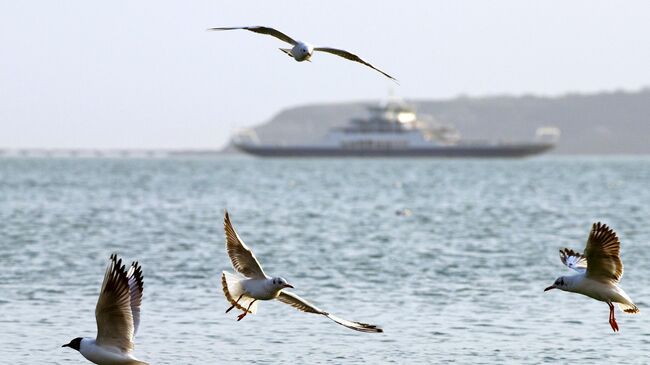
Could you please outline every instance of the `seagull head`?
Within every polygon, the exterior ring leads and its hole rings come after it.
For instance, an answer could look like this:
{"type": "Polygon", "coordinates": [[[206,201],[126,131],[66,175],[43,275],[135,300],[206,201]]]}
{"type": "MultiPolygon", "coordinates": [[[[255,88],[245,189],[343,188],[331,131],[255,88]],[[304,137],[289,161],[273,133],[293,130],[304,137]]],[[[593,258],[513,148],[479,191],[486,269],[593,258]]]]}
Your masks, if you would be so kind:
{"type": "Polygon", "coordinates": [[[287,280],[281,277],[275,277],[277,278],[273,278],[272,281],[273,286],[279,290],[286,288],[294,288],[292,285],[287,282],[287,280]]]}
{"type": "Polygon", "coordinates": [[[562,277],[557,278],[554,283],[550,286],[544,289],[544,291],[548,291],[552,289],[568,290],[569,288],[569,281],[566,277],[562,276],[562,277]]]}
{"type": "Polygon", "coordinates": [[[312,55],[314,50],[313,46],[303,42],[299,42],[291,49],[291,53],[295,60],[299,62],[304,61],[309,61],[312,55]]]}
{"type": "Polygon", "coordinates": [[[82,339],[81,337],[77,337],[68,343],[69,344],[62,345],[62,347],[69,347],[73,349],[78,351],[80,350],[80,346],[82,339]]]}

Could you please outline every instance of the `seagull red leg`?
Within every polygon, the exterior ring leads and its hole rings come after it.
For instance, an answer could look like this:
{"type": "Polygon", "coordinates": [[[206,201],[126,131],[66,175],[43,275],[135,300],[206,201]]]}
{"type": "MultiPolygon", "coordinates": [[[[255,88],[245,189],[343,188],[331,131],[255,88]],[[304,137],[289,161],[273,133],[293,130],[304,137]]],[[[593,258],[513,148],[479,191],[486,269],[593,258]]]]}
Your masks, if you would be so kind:
{"type": "Polygon", "coordinates": [[[610,309],[609,320],[610,325],[612,328],[614,332],[615,332],[619,331],[619,328],[615,318],[614,311],[614,306],[611,302],[607,302],[608,305],[610,309]]]}
{"type": "Polygon", "coordinates": [[[241,294],[234,304],[229,308],[227,309],[225,313],[227,313],[232,310],[239,301],[242,298],[244,294],[241,294]]]}
{"type": "Polygon", "coordinates": [[[253,304],[257,299],[254,299],[249,305],[246,311],[238,316],[237,322],[243,319],[248,313],[250,309],[253,304]]]}

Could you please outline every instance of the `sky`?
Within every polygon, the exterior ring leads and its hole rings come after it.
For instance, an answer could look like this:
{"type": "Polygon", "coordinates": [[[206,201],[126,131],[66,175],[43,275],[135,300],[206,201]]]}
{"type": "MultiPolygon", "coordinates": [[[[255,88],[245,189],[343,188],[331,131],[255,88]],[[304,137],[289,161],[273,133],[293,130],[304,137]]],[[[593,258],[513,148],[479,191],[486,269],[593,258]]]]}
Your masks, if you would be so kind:
{"type": "Polygon", "coordinates": [[[65,0],[0,0],[0,148],[143,148],[184,149],[221,148],[235,130],[263,123],[283,109],[306,103],[325,103],[383,99],[391,93],[404,98],[452,98],[459,95],[482,96],[497,94],[559,95],[569,92],[596,92],[604,90],[637,90],[650,85],[650,1],[530,1],[516,0],[390,1],[368,0],[291,1],[113,0],[109,1],[65,0]],[[274,27],[297,39],[317,45],[348,49],[399,79],[399,86],[373,70],[328,54],[316,54],[311,62],[296,63],[277,49],[287,45],[274,38],[245,31],[207,32],[210,26],[264,25],[274,27]]]}

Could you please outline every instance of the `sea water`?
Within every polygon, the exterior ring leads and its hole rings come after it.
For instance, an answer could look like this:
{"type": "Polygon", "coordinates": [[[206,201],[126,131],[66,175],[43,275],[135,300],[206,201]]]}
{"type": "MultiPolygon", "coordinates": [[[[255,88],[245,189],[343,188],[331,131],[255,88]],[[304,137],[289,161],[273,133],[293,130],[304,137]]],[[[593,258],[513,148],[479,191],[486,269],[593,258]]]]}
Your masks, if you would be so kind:
{"type": "Polygon", "coordinates": [[[0,158],[0,364],[85,364],[78,352],[60,346],[79,336],[96,336],[94,309],[109,256],[113,253],[142,264],[145,282],[141,324],[136,340],[136,356],[152,364],[361,364],[428,364],[649,363],[650,339],[650,158],[644,157],[545,157],[519,160],[303,159],[269,160],[240,157],[131,159],[83,158],[70,159],[0,158]],[[235,312],[224,313],[228,305],[219,284],[222,270],[233,271],[224,248],[223,214],[226,207],[241,238],[253,249],[267,274],[282,276],[295,286],[295,292],[322,308],[346,319],[378,324],[386,331],[381,334],[356,333],[321,316],[300,312],[281,302],[261,302],[257,313],[237,322],[235,312]],[[542,292],[558,276],[572,273],[559,261],[558,248],[583,249],[591,224],[597,220],[607,223],[620,235],[625,274],[621,284],[641,309],[641,315],[626,315],[616,310],[621,333],[613,333],[608,323],[608,305],[580,295],[556,291],[542,292]]]}

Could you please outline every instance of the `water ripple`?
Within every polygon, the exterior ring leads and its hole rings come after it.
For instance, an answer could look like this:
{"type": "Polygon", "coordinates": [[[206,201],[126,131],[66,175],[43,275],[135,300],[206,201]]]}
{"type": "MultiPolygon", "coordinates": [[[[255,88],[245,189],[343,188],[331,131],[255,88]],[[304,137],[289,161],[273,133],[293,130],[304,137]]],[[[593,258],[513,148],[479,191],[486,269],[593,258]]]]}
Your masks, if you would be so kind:
{"type": "Polygon", "coordinates": [[[0,314],[2,359],[13,364],[81,362],[77,353],[61,350],[60,345],[75,337],[95,335],[94,308],[108,256],[114,252],[143,263],[146,290],[136,354],[154,364],[219,363],[399,364],[462,363],[484,364],[593,363],[600,362],[645,363],[650,336],[642,316],[618,315],[622,332],[614,335],[606,322],[607,306],[581,296],[541,291],[558,276],[567,273],[557,258],[557,250],[565,246],[582,249],[591,221],[604,220],[621,235],[626,274],[622,284],[642,309],[647,307],[650,287],[644,282],[649,275],[650,215],[650,160],[646,158],[551,158],[507,161],[439,160],[261,160],[241,158],[214,159],[0,159],[0,314]],[[223,248],[222,213],[227,207],[241,236],[254,249],[268,273],[285,276],[302,296],[338,315],[383,325],[386,334],[372,337],[347,330],[317,316],[300,313],[278,302],[261,302],[258,314],[239,322],[227,309],[219,284],[220,272],[231,269],[223,248]]]}

